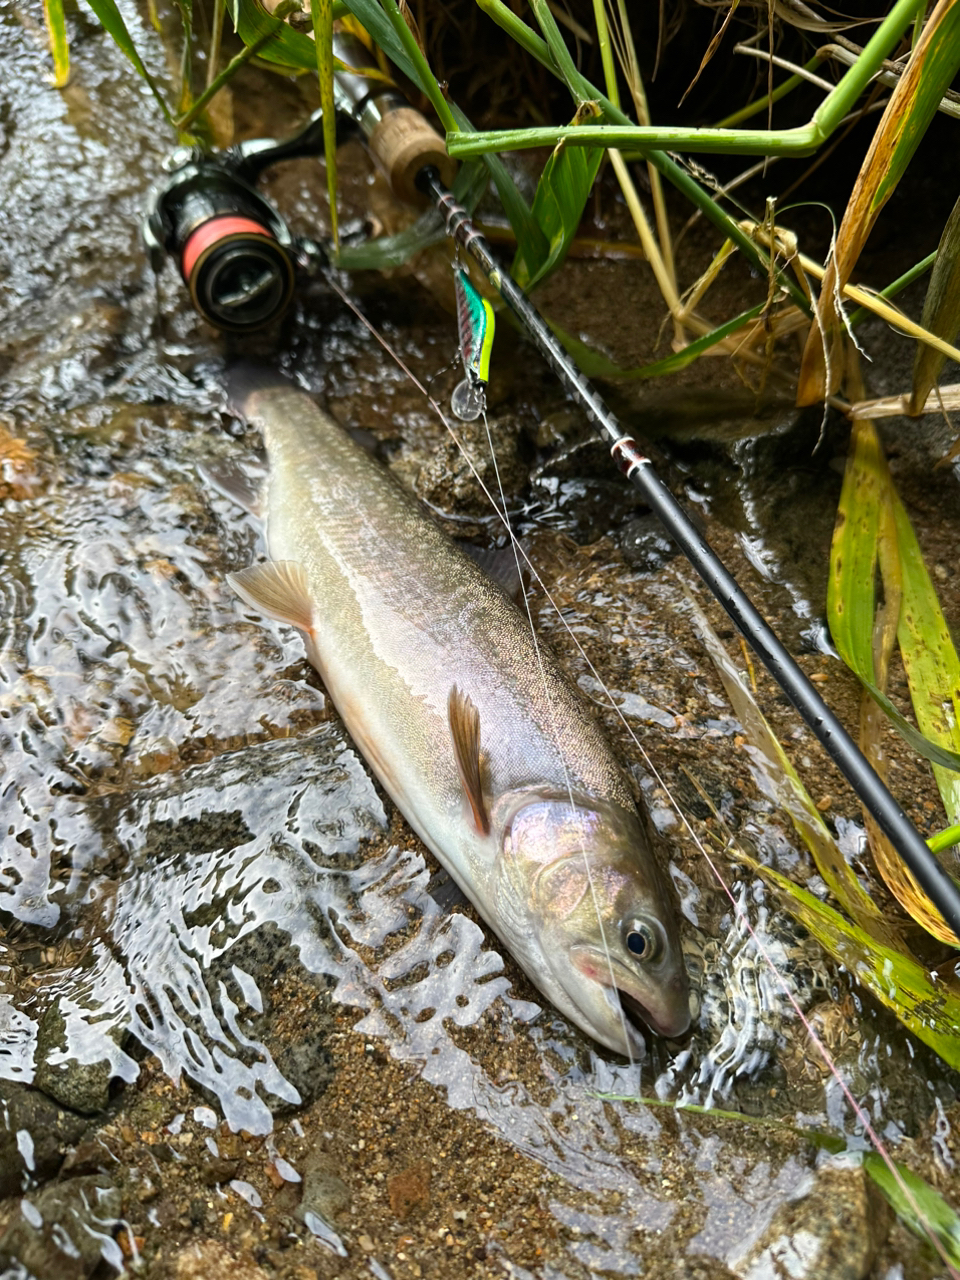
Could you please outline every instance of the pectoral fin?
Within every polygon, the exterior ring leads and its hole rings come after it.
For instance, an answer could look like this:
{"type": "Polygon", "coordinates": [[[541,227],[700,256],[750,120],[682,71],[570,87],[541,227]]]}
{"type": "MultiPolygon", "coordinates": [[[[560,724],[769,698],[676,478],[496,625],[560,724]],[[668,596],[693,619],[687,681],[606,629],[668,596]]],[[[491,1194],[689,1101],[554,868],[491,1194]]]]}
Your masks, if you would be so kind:
{"type": "Polygon", "coordinates": [[[201,466],[199,471],[209,483],[222,494],[259,518],[263,516],[262,496],[264,477],[255,478],[231,459],[220,459],[201,466]]]}
{"type": "Polygon", "coordinates": [[[454,685],[448,697],[448,717],[452,738],[455,758],[463,789],[471,808],[476,827],[481,834],[489,834],[490,822],[483,794],[480,752],[480,719],[478,710],[470,698],[454,685]]]}
{"type": "Polygon", "coordinates": [[[290,624],[309,634],[313,629],[313,607],[310,599],[306,575],[302,565],[294,561],[268,561],[228,575],[227,580],[240,597],[253,608],[270,617],[290,624]]]}

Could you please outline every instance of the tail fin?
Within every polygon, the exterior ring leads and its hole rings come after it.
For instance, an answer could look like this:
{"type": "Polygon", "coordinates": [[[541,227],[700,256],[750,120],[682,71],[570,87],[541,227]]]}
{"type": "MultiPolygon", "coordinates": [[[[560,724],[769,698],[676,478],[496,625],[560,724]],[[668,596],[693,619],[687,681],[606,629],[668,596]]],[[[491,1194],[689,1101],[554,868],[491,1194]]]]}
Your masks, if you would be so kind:
{"type": "Polygon", "coordinates": [[[226,371],[225,384],[228,409],[242,418],[250,417],[249,406],[251,398],[256,394],[273,388],[293,385],[287,377],[274,367],[265,362],[250,360],[243,360],[230,365],[226,371]]]}

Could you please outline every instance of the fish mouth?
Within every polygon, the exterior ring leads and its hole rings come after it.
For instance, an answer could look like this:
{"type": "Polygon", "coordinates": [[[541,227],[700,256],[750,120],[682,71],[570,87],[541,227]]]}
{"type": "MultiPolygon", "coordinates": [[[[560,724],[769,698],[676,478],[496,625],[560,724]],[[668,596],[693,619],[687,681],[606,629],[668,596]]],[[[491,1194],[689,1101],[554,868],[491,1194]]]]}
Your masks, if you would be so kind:
{"type": "Polygon", "coordinates": [[[679,1039],[689,1030],[690,1024],[689,1011],[680,1010],[665,1017],[656,1017],[651,1010],[632,994],[619,987],[614,987],[611,992],[619,998],[621,1010],[628,1024],[639,1034],[643,1035],[652,1031],[663,1038],[669,1040],[679,1039]]]}
{"type": "Polygon", "coordinates": [[[613,1009],[622,1016],[629,1037],[635,1036],[647,1041],[651,1032],[667,1040],[678,1040],[688,1032],[691,1022],[685,975],[682,971],[650,976],[651,990],[646,989],[616,961],[597,952],[590,946],[574,947],[571,957],[577,969],[602,987],[613,1009]]]}

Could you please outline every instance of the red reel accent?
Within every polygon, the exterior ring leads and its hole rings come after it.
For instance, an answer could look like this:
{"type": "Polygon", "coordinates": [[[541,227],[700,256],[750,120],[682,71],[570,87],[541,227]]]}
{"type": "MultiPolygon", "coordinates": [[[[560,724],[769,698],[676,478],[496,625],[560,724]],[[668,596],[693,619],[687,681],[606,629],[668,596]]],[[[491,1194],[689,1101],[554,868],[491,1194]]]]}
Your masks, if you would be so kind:
{"type": "Polygon", "coordinates": [[[256,234],[275,241],[273,234],[264,226],[250,218],[232,215],[224,215],[209,220],[194,231],[186,242],[181,257],[181,269],[185,281],[189,284],[195,266],[201,256],[207,249],[226,238],[242,234],[256,234]]]}

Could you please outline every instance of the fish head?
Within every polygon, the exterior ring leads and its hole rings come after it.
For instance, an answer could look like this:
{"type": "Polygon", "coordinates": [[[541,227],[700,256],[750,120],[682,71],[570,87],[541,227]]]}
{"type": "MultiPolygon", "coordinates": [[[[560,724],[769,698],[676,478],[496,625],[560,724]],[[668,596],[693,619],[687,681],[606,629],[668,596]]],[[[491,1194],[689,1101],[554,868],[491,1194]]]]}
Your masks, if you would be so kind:
{"type": "Polygon", "coordinates": [[[596,1041],[634,1060],[646,1055],[645,1030],[670,1039],[682,1036],[690,1026],[689,987],[671,894],[635,813],[593,800],[571,804],[569,798],[541,798],[518,808],[504,833],[504,851],[526,885],[530,927],[552,981],[539,983],[563,1011],[596,1041]]]}

